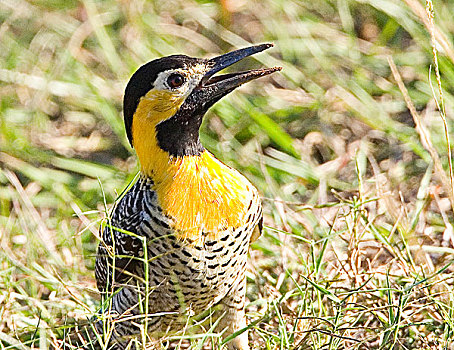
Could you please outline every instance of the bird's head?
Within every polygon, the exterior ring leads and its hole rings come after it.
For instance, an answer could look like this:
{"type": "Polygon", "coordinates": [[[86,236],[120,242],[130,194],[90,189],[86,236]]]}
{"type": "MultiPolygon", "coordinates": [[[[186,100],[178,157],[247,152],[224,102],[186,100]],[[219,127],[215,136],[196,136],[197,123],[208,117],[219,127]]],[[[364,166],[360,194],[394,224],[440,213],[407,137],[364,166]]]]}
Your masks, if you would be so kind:
{"type": "Polygon", "coordinates": [[[221,75],[214,74],[246,57],[270,48],[273,44],[263,44],[238,50],[210,59],[194,58],[182,55],[174,55],[154,60],[140,67],[133,75],[127,85],[124,98],[124,118],[127,135],[131,145],[135,148],[142,166],[142,170],[152,173],[156,163],[162,162],[181,157],[200,155],[204,150],[199,138],[199,129],[206,111],[217,101],[241,85],[255,79],[272,73],[281,69],[280,67],[252,70],[221,75]]]}

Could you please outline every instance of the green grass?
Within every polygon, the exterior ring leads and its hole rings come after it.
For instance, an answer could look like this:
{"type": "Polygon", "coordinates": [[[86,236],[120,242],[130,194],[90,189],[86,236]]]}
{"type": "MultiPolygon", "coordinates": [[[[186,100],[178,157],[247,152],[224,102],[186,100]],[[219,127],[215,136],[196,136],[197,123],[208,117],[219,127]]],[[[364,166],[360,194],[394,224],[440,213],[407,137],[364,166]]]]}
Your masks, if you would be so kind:
{"type": "MultiPolygon", "coordinates": [[[[436,0],[433,31],[423,3],[417,0],[257,1],[124,1],[2,0],[0,10],[0,349],[45,349],[63,335],[64,323],[89,318],[99,305],[93,271],[99,225],[108,207],[138,171],[137,161],[125,137],[121,112],[122,93],[129,77],[138,66],[154,58],[174,53],[208,57],[253,43],[274,42],[275,48],[238,64],[234,69],[280,65],[283,71],[243,87],[215,105],[204,121],[201,141],[215,155],[247,176],[263,194],[266,228],[260,240],[253,244],[248,274],[247,315],[251,325],[250,342],[256,349],[454,349],[454,248],[452,187],[446,130],[453,130],[454,80],[453,1],[436,0]],[[438,65],[434,65],[431,32],[437,43],[438,65]]],[[[193,349],[201,348],[201,338],[192,339],[193,349]]]]}

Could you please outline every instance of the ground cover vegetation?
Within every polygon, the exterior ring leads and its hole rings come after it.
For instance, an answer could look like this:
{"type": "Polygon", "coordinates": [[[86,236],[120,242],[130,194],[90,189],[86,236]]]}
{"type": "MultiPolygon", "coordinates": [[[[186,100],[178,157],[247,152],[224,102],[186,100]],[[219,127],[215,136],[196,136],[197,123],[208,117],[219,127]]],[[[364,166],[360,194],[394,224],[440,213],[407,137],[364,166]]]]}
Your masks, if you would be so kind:
{"type": "MultiPolygon", "coordinates": [[[[126,139],[120,110],[125,84],[136,67],[154,58],[175,53],[206,58],[254,43],[275,42],[275,48],[238,64],[234,69],[280,65],[283,71],[245,86],[213,106],[202,127],[202,142],[216,156],[244,174],[260,189],[265,209],[265,229],[261,238],[252,245],[248,275],[247,309],[251,346],[258,349],[453,349],[454,313],[454,254],[452,165],[450,161],[454,98],[454,1],[385,0],[255,1],[236,0],[126,1],[0,0],[0,349],[45,349],[62,337],[67,323],[88,318],[100,307],[93,272],[99,227],[119,192],[137,175],[138,163],[126,139]]],[[[200,350],[204,339],[218,337],[207,330],[203,337],[188,335],[191,348],[200,350]]]]}

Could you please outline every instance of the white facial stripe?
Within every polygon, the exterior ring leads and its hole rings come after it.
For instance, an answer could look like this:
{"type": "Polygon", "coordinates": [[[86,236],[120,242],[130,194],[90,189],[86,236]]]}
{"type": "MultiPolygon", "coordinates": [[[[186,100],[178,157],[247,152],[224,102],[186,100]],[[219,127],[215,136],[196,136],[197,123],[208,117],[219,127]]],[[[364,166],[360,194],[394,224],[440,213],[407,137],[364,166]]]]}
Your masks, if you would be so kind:
{"type": "Polygon", "coordinates": [[[189,95],[192,91],[199,83],[203,77],[207,69],[206,65],[200,64],[186,69],[177,69],[167,70],[159,73],[154,83],[154,89],[159,90],[164,90],[172,92],[176,94],[185,96],[189,95]],[[185,77],[185,83],[181,86],[177,88],[172,88],[168,86],[167,80],[173,73],[178,73],[185,77]]]}

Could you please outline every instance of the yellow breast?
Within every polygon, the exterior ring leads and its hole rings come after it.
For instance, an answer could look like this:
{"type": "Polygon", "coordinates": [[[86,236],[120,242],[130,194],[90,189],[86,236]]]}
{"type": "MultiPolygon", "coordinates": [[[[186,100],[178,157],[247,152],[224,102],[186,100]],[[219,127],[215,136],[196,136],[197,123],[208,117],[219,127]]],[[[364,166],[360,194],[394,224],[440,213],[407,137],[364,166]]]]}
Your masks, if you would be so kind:
{"type": "Polygon", "coordinates": [[[199,156],[177,158],[171,162],[166,170],[166,174],[161,181],[155,183],[155,189],[158,195],[158,200],[162,209],[173,221],[172,225],[180,239],[189,238],[193,240],[200,238],[203,233],[208,235],[208,239],[215,239],[219,233],[229,228],[236,228],[244,224],[245,217],[249,203],[252,197],[251,186],[245,178],[237,172],[223,164],[212,156],[209,152],[205,151],[199,156]]]}

